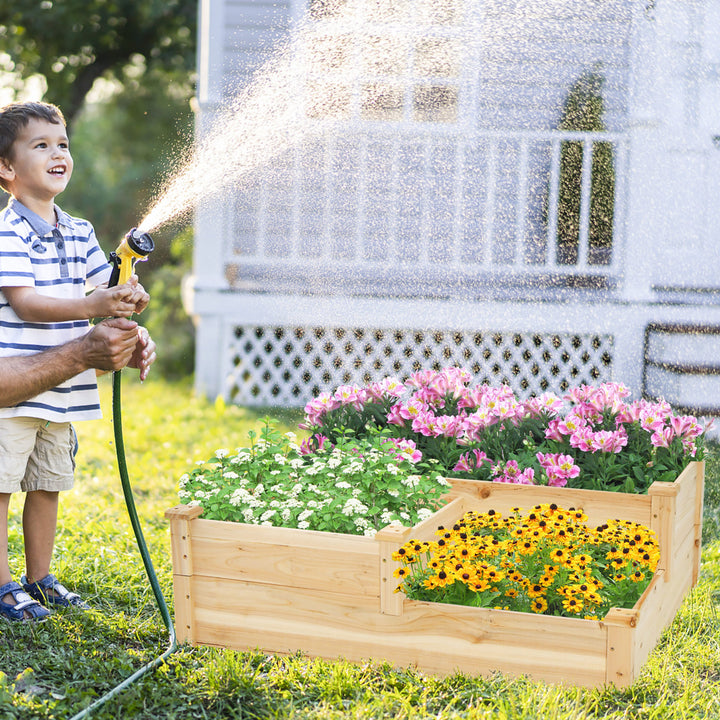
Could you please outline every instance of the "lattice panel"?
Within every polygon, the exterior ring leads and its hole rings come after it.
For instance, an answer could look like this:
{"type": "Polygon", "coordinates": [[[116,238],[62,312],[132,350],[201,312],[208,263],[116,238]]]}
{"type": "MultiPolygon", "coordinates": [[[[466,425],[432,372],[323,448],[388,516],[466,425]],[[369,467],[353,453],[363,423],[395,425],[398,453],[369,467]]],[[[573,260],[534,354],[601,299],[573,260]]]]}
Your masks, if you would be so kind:
{"type": "Polygon", "coordinates": [[[438,369],[451,365],[465,367],[475,375],[478,382],[496,385],[506,382],[520,398],[550,390],[560,392],[579,384],[595,384],[612,379],[613,336],[605,334],[556,334],[400,329],[337,328],[244,325],[234,327],[228,339],[224,393],[227,398],[241,405],[299,407],[323,390],[332,390],[340,384],[364,384],[391,374],[403,379],[412,372],[424,368],[438,369]]]}

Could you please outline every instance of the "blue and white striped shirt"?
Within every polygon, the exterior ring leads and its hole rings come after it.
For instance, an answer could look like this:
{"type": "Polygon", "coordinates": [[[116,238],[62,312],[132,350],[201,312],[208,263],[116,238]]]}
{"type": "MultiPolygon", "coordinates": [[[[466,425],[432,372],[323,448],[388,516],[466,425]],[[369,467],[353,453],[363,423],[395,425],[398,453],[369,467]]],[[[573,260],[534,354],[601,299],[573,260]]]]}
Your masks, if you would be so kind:
{"type": "MultiPolygon", "coordinates": [[[[97,241],[92,225],[87,221],[72,217],[56,206],[57,227],[52,226],[13,197],[0,213],[0,287],[34,287],[38,294],[58,298],[82,298],[87,284],[95,286],[108,281],[111,270],[97,241]]],[[[14,407],[0,409],[0,417],[34,417],[57,422],[76,421],[101,417],[95,370],[88,370],[56,387],[14,407]]],[[[0,291],[0,357],[30,355],[62,344],[89,332],[89,322],[85,320],[51,323],[31,323],[20,320],[10,306],[4,294],[0,291]]]]}

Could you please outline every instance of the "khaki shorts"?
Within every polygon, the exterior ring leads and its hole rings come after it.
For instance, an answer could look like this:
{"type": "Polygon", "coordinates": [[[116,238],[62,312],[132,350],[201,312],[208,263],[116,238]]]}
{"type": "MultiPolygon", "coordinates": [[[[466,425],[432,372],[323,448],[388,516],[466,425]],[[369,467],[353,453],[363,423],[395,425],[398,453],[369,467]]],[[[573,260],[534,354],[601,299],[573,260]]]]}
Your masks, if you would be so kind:
{"type": "Polygon", "coordinates": [[[0,418],[0,493],[28,492],[37,490],[60,491],[71,489],[73,485],[75,464],[76,438],[74,430],[69,422],[57,423],[30,417],[17,417],[13,418],[0,418]]]}

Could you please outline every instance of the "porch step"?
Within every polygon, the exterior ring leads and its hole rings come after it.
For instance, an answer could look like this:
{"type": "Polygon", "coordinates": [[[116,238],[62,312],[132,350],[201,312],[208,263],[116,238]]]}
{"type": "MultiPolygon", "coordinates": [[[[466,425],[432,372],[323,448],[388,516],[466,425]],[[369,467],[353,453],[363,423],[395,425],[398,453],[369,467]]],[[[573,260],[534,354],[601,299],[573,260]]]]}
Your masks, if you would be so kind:
{"type": "Polygon", "coordinates": [[[644,365],[643,372],[643,396],[654,399],[663,398],[678,410],[699,415],[720,415],[720,326],[674,324],[649,324],[645,331],[644,365]]]}

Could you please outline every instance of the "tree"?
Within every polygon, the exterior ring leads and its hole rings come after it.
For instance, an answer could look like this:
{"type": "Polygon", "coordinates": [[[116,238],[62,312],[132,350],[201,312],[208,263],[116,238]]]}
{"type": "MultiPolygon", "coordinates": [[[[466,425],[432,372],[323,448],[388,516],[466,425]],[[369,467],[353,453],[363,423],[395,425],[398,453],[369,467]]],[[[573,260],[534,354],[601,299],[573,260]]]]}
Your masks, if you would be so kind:
{"type": "Polygon", "coordinates": [[[195,57],[197,0],[48,0],[0,0],[0,55],[5,54],[4,69],[14,74],[13,84],[17,90],[32,76],[43,76],[48,84],[43,100],[60,105],[69,123],[81,111],[86,96],[98,78],[122,81],[125,67],[141,58],[148,71],[158,68],[189,73],[194,69],[195,57]]]}

